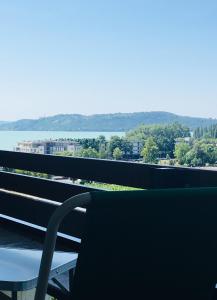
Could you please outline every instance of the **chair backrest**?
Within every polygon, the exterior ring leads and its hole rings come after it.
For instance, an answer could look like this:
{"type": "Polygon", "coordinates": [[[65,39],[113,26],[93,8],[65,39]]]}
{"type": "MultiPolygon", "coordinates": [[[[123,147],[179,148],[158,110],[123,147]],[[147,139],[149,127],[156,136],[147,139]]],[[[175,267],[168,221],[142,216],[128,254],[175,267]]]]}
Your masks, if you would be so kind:
{"type": "Polygon", "coordinates": [[[169,300],[204,299],[212,299],[212,295],[217,279],[217,188],[203,188],[199,189],[180,189],[122,192],[97,192],[91,193],[92,199],[91,203],[87,209],[85,233],[82,240],[81,250],[76,267],[72,299],[80,300],[87,299],[143,299],[154,300],[165,299],[169,300]]]}

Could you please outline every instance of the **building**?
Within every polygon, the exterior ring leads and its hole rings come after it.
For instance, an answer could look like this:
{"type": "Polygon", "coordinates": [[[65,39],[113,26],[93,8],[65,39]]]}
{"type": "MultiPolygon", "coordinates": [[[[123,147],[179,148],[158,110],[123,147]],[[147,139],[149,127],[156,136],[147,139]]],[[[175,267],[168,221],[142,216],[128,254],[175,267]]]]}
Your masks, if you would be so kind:
{"type": "Polygon", "coordinates": [[[143,147],[143,143],[139,141],[133,141],[132,144],[132,152],[134,156],[140,156],[141,151],[143,147]]]}
{"type": "Polygon", "coordinates": [[[60,140],[43,140],[41,141],[27,141],[19,142],[15,148],[14,147],[14,151],[21,152],[39,154],[54,154],[65,151],[70,152],[74,154],[82,149],[81,145],[77,142],[76,141],[60,140]]]}
{"type": "Polygon", "coordinates": [[[191,137],[185,137],[183,138],[176,138],[175,140],[175,144],[186,143],[186,144],[190,144],[191,140],[191,137]]]}
{"type": "Polygon", "coordinates": [[[37,142],[29,141],[24,141],[22,142],[18,142],[16,148],[15,146],[14,151],[20,152],[31,153],[42,154],[46,154],[46,143],[38,141],[37,142]]]}

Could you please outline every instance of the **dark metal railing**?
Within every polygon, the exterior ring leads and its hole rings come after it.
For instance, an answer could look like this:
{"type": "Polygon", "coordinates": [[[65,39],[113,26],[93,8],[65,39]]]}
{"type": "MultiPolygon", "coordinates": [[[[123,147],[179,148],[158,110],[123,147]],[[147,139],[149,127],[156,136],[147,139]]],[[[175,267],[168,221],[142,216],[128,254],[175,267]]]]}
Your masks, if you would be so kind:
{"type": "MultiPolygon", "coordinates": [[[[181,168],[169,166],[167,167],[156,165],[128,162],[94,159],[66,157],[49,155],[31,154],[16,152],[4,151],[0,151],[0,166],[9,170],[17,169],[68,177],[76,179],[81,179],[147,189],[189,187],[208,187],[217,186],[217,172],[214,171],[188,168],[181,168]]],[[[3,171],[0,171],[0,213],[18,219],[41,226],[46,227],[49,219],[54,210],[65,200],[71,196],[94,189],[81,185],[61,183],[56,181],[3,171]]],[[[82,230],[84,219],[84,211],[78,209],[68,217],[61,228],[61,232],[79,237],[82,235],[82,230]]]]}
{"type": "MultiPolygon", "coordinates": [[[[215,171],[189,168],[184,168],[169,166],[163,167],[165,166],[119,161],[105,160],[85,158],[79,158],[48,155],[33,154],[5,151],[0,151],[0,166],[8,168],[25,170],[69,177],[95,181],[106,183],[110,183],[141,188],[159,188],[195,186],[217,186],[217,176],[215,171]]],[[[5,181],[4,178],[8,181],[8,174],[1,172],[1,181],[5,181]]],[[[26,176],[22,178],[24,183],[28,180],[26,176]]],[[[20,184],[21,184],[22,179],[18,179],[20,184]]],[[[32,188],[34,180],[32,178],[32,188]]],[[[16,177],[12,177],[14,181],[16,177]]]]}

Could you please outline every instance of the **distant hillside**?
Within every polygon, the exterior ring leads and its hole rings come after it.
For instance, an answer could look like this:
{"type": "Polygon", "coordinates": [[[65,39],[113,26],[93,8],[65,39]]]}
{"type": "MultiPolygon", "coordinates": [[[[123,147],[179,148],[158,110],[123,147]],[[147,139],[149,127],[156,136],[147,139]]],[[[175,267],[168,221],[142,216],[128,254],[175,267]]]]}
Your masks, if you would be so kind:
{"type": "Polygon", "coordinates": [[[28,131],[26,130],[35,131],[127,131],[141,124],[165,124],[178,122],[191,128],[192,129],[199,127],[208,126],[212,124],[217,124],[217,119],[200,118],[181,116],[166,112],[141,112],[139,113],[127,113],[105,114],[101,114],[88,116],[75,114],[61,114],[50,117],[46,117],[34,120],[32,119],[25,119],[12,122],[0,122],[0,130],[17,130],[28,131]]]}

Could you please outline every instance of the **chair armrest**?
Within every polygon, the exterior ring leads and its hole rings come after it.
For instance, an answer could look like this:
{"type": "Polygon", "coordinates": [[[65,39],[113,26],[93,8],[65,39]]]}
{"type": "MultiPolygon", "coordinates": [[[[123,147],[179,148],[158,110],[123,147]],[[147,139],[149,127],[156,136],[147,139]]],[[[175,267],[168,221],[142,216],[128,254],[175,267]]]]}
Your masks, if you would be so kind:
{"type": "Polygon", "coordinates": [[[71,212],[74,208],[83,206],[88,204],[91,200],[91,196],[89,192],[74,196],[66,200],[62,205],[57,208],[51,217],[48,224],[45,241],[40,266],[37,286],[36,289],[35,300],[44,300],[46,295],[49,276],[53,255],[55,248],[58,229],[60,224],[67,214],[71,212]]]}

